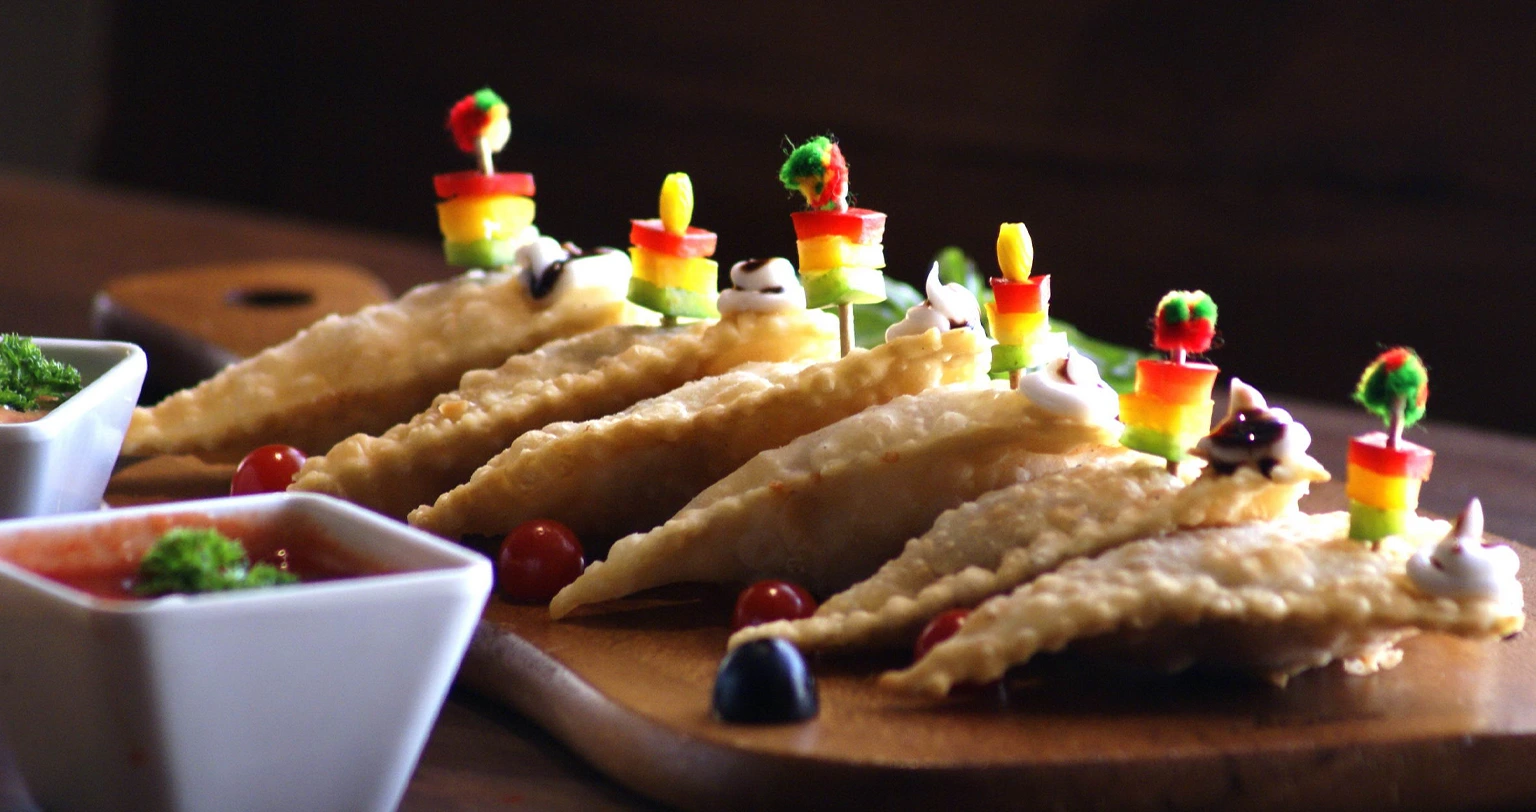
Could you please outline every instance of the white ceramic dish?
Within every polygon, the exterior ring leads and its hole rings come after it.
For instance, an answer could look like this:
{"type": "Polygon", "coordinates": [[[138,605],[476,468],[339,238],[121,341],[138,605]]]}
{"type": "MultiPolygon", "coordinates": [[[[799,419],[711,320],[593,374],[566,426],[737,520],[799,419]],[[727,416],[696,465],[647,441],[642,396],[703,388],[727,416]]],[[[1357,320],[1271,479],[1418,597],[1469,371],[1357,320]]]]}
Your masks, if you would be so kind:
{"type": "Polygon", "coordinates": [[[71,364],[81,372],[83,389],[40,419],[31,422],[0,424],[0,518],[57,514],[98,509],[141,388],[147,367],[145,353],[133,344],[104,341],[38,338],[33,340],[48,358],[71,364]]]}
{"type": "Polygon", "coordinates": [[[36,801],[47,810],[393,810],[398,803],[492,586],[490,563],[478,554],[328,496],[282,493],[0,522],[0,728],[36,801]],[[391,571],[384,574],[266,589],[140,601],[97,598],[28,569],[108,571],[115,562],[134,561],[171,523],[217,526],[254,540],[264,528],[316,527],[338,553],[391,571]]]}

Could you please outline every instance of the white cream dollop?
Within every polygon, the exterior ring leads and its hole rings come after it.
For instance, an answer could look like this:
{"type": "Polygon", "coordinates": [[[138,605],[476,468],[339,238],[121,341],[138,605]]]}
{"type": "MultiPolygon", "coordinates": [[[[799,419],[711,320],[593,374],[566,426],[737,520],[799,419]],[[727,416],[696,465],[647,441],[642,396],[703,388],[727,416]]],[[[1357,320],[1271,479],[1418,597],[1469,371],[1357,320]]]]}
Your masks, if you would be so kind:
{"type": "Polygon", "coordinates": [[[1118,414],[1118,394],[1102,379],[1095,362],[1072,349],[1068,349],[1064,356],[1043,365],[1035,371],[1021,377],[1018,390],[1034,404],[1054,414],[1084,422],[1105,423],[1115,420],[1118,414]]]}
{"type": "Polygon", "coordinates": [[[628,281],[632,273],[632,266],[627,253],[609,248],[598,248],[587,254],[569,243],[562,244],[549,236],[541,236],[517,249],[512,267],[522,278],[535,299],[562,295],[565,291],[581,288],[608,288],[621,299],[627,295],[628,281]]]}
{"type": "Polygon", "coordinates": [[[888,328],[885,335],[886,342],[904,336],[921,334],[931,329],[943,331],[962,328],[982,332],[980,306],[975,296],[962,285],[956,283],[940,284],[936,261],[931,268],[925,283],[926,301],[908,309],[904,319],[888,328]]]}
{"type": "Polygon", "coordinates": [[[743,312],[777,312],[806,309],[806,295],[793,266],[786,258],[774,257],[766,259],[752,259],[739,262],[732,266],[730,273],[731,287],[719,293],[717,307],[722,315],[743,312]]]}
{"type": "Polygon", "coordinates": [[[1232,469],[1244,465],[1252,465],[1267,475],[1275,466],[1300,464],[1306,456],[1311,442],[1310,431],[1282,408],[1269,407],[1263,395],[1254,387],[1234,377],[1230,383],[1227,415],[1210,434],[1200,439],[1194,451],[1195,455],[1204,458],[1219,469],[1232,469]],[[1274,434],[1271,439],[1261,439],[1268,434],[1274,434]]]}
{"type": "Polygon", "coordinates": [[[1455,599],[1482,598],[1500,600],[1513,597],[1522,590],[1516,577],[1519,567],[1519,558],[1514,550],[1504,545],[1486,545],[1483,541],[1483,514],[1479,500],[1473,497],[1446,538],[1435,544],[1427,544],[1416,552],[1407,563],[1407,573],[1415,585],[1427,594],[1455,599]]]}

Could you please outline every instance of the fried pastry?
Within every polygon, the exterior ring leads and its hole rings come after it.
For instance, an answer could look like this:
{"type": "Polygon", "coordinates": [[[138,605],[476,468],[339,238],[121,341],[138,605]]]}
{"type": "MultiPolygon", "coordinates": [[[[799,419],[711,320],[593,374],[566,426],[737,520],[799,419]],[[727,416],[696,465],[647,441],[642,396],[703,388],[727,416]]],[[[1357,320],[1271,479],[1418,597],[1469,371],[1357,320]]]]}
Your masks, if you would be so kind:
{"type": "Polygon", "coordinates": [[[1420,545],[1438,546],[1449,526],[1445,522],[1413,516],[1406,533],[1385,539],[1376,547],[1349,539],[1347,512],[1317,515],[1295,514],[1271,521],[1187,531],[1129,543],[1096,557],[1076,560],[974,610],[954,636],[936,646],[910,668],[881,676],[882,687],[941,696],[957,683],[986,683],[1042,652],[1055,652],[1072,645],[1179,670],[1197,662],[1254,670],[1281,685],[1297,673],[1338,660],[1349,674],[1366,674],[1396,665],[1403,655],[1396,643],[1422,629],[1474,638],[1494,638],[1517,632],[1524,623],[1522,589],[1514,579],[1512,550],[1485,573],[1486,589],[1449,589],[1421,577],[1409,563],[1420,545]]]}
{"type": "Polygon", "coordinates": [[[593,421],[556,423],[526,434],[476,472],[468,482],[409,514],[411,524],[452,539],[465,534],[499,534],[530,518],[552,518],[567,523],[586,544],[600,548],[623,535],[656,526],[677,512],[694,496],[765,449],[772,448],[876,404],[949,382],[973,380],[984,374],[989,362],[986,344],[969,331],[928,332],[809,367],[785,378],[761,381],[752,392],[744,381],[723,393],[708,378],[593,421]]]}
{"type": "Polygon", "coordinates": [[[437,394],[452,388],[467,370],[499,366],[511,355],[533,349],[549,341],[628,320],[635,312],[625,301],[630,262],[623,253],[607,251],[586,255],[555,254],[535,241],[518,252],[526,261],[514,270],[486,273],[473,271],[445,281],[416,287],[395,301],[319,321],[287,341],[233,365],[195,387],[173,394],[156,406],[136,409],[121,452],[126,456],[185,454],[236,459],[262,443],[285,443],[318,455],[355,432],[378,433],[426,408],[437,394]]]}
{"type": "Polygon", "coordinates": [[[358,434],[340,442],[326,455],[309,458],[290,489],[329,493],[399,519],[469,479],[474,471],[526,432],[560,421],[585,421],[608,415],[702,377],[714,376],[746,362],[815,361],[837,357],[837,321],[827,313],[802,310],[730,313],[720,321],[667,328],[616,325],[550,343],[533,352],[514,356],[495,370],[474,370],[464,375],[457,390],[438,396],[429,409],[377,436],[358,434]]]}
{"type": "Polygon", "coordinates": [[[1096,419],[1065,418],[1006,388],[941,388],[896,399],[761,454],[701,494],[662,527],[618,541],[605,562],[596,562],[551,602],[551,614],[558,618],[579,605],[620,597],[645,588],[681,581],[735,582],[771,577],[788,579],[823,595],[864,578],[901,550],[902,542],[931,525],[936,516],[985,492],[1080,465],[1109,465],[1133,453],[1109,446],[1119,429],[1112,410],[1096,419]]]}
{"type": "MultiPolygon", "coordinates": [[[[1208,465],[1192,485],[1168,472],[1163,462],[1141,454],[1104,457],[1065,471],[997,490],[943,514],[925,534],[908,542],[903,550],[870,578],[826,600],[811,618],[769,623],[743,629],[731,637],[730,647],[761,637],[784,637],[803,649],[910,644],[926,622],[951,607],[972,607],[1075,558],[1095,555],[1120,544],[1181,529],[1265,520],[1292,513],[1312,482],[1327,481],[1328,473],[1306,453],[1311,438],[1283,409],[1269,409],[1258,391],[1234,378],[1227,418],[1200,446],[1202,453],[1232,462],[1208,465]]],[[[1022,382],[1026,391],[1033,389],[1034,373],[1022,382]]]]}

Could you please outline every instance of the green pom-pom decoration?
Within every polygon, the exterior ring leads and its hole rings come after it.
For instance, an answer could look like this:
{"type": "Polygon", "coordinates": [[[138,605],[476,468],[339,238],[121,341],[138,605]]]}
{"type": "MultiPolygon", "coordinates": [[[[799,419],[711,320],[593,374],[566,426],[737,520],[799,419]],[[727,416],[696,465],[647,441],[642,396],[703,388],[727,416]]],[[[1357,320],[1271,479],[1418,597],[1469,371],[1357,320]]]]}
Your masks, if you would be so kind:
{"type": "Polygon", "coordinates": [[[1414,350],[1404,347],[1396,347],[1383,352],[1365,369],[1352,397],[1370,412],[1380,417],[1390,426],[1398,409],[1402,408],[1401,417],[1403,427],[1414,425],[1424,414],[1429,393],[1427,368],[1414,350]]]}
{"type": "Polygon", "coordinates": [[[1215,323],[1217,316],[1217,307],[1212,298],[1203,291],[1171,291],[1160,300],[1157,310],[1157,319],[1169,324],[1180,324],[1186,321],[1205,319],[1215,323]]]}
{"type": "Polygon", "coordinates": [[[791,191],[800,191],[802,181],[809,179],[820,180],[830,160],[829,156],[832,144],[831,140],[826,136],[817,136],[795,148],[790,154],[781,168],[779,177],[784,186],[791,191]]]}
{"type": "Polygon", "coordinates": [[[504,105],[504,102],[500,96],[490,88],[486,87],[475,92],[472,97],[477,108],[482,111],[488,111],[493,107],[497,105],[504,105]]]}

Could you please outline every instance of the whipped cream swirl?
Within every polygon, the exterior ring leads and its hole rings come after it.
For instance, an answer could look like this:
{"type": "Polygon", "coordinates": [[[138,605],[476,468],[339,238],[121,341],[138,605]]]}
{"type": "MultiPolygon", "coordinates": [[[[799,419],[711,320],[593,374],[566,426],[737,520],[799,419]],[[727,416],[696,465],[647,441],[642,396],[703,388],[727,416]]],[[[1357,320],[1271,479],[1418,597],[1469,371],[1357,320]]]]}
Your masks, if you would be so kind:
{"type": "Polygon", "coordinates": [[[547,236],[541,236],[517,249],[512,267],[523,279],[534,299],[560,294],[569,289],[587,287],[614,287],[616,279],[626,287],[632,268],[628,255],[612,248],[600,247],[589,253],[568,242],[563,244],[547,236]]]}
{"type": "Polygon", "coordinates": [[[1227,415],[1210,434],[1200,440],[1192,453],[1207,460],[1217,474],[1230,474],[1244,466],[1251,466],[1268,477],[1277,465],[1301,464],[1311,443],[1311,433],[1284,409],[1268,407],[1263,395],[1255,388],[1234,377],[1231,381],[1227,415]]]}
{"type": "Polygon", "coordinates": [[[980,307],[975,296],[962,285],[956,283],[940,284],[937,261],[932,266],[925,282],[926,301],[908,309],[904,319],[888,328],[885,335],[886,341],[905,336],[921,334],[931,329],[937,329],[942,332],[955,329],[970,329],[982,334],[980,307]]]}
{"type": "Polygon", "coordinates": [[[1516,577],[1519,567],[1518,554],[1506,545],[1488,545],[1483,542],[1483,514],[1479,499],[1473,497],[1446,538],[1435,544],[1426,544],[1411,557],[1407,565],[1408,576],[1419,589],[1430,595],[1455,599],[1481,598],[1503,600],[1522,593],[1516,577]]]}
{"type": "Polygon", "coordinates": [[[763,259],[750,259],[736,263],[730,270],[731,287],[719,293],[717,307],[722,315],[743,312],[777,312],[805,309],[806,295],[790,262],[784,258],[775,257],[763,259]]]}
{"type": "Polygon", "coordinates": [[[1072,349],[1068,349],[1066,355],[1043,365],[1020,379],[1018,390],[1035,405],[1054,414],[1083,422],[1106,423],[1115,420],[1118,414],[1118,394],[1102,379],[1095,362],[1072,349]]]}

